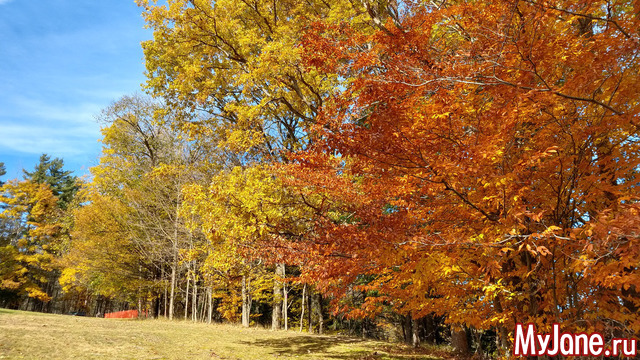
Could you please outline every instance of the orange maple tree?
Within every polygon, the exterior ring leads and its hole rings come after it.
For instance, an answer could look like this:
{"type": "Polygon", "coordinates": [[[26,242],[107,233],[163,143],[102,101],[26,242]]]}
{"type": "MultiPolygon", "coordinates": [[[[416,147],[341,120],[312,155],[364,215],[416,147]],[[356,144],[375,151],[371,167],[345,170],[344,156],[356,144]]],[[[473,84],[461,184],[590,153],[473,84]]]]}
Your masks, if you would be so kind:
{"type": "Polygon", "coordinates": [[[496,330],[505,348],[516,322],[537,324],[540,332],[548,330],[553,322],[562,322],[566,331],[599,331],[616,336],[640,333],[639,210],[638,198],[640,82],[638,1],[503,1],[499,1],[397,2],[398,21],[389,21],[372,35],[347,25],[316,23],[308,27],[302,42],[304,62],[309,69],[339,76],[348,84],[324,104],[317,123],[307,129],[314,139],[310,148],[296,152],[296,163],[288,166],[295,179],[290,182],[316,211],[317,218],[312,241],[302,244],[308,256],[307,276],[317,278],[326,292],[336,296],[336,306],[354,286],[367,296],[364,306],[351,312],[356,316],[372,315],[388,306],[417,318],[430,313],[446,314],[448,323],[496,330]]]}

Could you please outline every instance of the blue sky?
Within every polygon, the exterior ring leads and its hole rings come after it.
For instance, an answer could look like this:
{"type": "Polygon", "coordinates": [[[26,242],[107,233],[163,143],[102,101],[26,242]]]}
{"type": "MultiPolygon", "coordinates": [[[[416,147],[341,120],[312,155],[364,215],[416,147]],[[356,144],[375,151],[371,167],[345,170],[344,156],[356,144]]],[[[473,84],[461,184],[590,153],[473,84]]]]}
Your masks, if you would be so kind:
{"type": "Polygon", "coordinates": [[[152,38],[151,31],[145,30],[140,10],[132,0],[99,1],[91,0],[0,0],[0,162],[4,162],[8,173],[1,180],[22,177],[22,168],[33,169],[42,153],[63,159],[66,167],[79,176],[88,174],[88,168],[97,164],[100,151],[100,126],[94,118],[101,110],[123,95],[141,92],[141,85],[145,80],[143,55],[140,42],[152,38]]]}

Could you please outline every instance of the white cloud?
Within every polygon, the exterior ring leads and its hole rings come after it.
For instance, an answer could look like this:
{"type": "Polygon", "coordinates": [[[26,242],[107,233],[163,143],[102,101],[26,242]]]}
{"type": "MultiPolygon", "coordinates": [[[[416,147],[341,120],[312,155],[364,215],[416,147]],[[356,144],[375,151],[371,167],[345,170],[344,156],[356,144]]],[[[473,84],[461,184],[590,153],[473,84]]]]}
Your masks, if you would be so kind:
{"type": "Polygon", "coordinates": [[[20,97],[14,97],[11,102],[13,106],[9,109],[0,110],[0,151],[7,150],[29,154],[56,153],[65,156],[79,155],[94,150],[96,146],[96,142],[100,137],[99,126],[94,117],[102,108],[101,104],[83,103],[75,105],[64,105],[50,104],[39,100],[20,97]]]}
{"type": "Polygon", "coordinates": [[[5,117],[14,117],[18,118],[48,121],[61,121],[65,123],[81,124],[85,125],[95,123],[94,119],[104,106],[103,104],[96,103],[62,104],[51,103],[36,99],[19,96],[14,96],[9,100],[12,105],[11,109],[0,110],[0,116],[5,117]]]}
{"type": "Polygon", "coordinates": [[[89,142],[87,142],[87,138],[97,139],[97,130],[91,129],[87,127],[68,127],[67,124],[57,124],[54,122],[47,126],[45,124],[35,127],[31,124],[23,125],[10,125],[0,124],[0,149],[3,148],[17,152],[30,154],[53,153],[60,154],[64,156],[71,155],[81,155],[93,149],[89,149],[96,146],[89,142]]]}

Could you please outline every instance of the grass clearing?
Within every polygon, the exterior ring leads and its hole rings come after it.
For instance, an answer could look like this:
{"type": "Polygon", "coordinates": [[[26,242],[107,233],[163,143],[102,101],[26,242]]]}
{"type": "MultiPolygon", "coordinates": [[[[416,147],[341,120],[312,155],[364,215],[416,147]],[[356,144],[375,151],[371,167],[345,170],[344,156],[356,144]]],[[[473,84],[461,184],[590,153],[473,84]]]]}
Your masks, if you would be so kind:
{"type": "Polygon", "coordinates": [[[272,331],[254,328],[248,329],[233,325],[192,323],[186,321],[109,319],[46,314],[0,309],[0,359],[220,359],[254,359],[258,360],[279,359],[443,359],[433,354],[447,356],[445,351],[414,350],[402,345],[338,336],[328,336],[310,335],[293,331],[272,331]]]}

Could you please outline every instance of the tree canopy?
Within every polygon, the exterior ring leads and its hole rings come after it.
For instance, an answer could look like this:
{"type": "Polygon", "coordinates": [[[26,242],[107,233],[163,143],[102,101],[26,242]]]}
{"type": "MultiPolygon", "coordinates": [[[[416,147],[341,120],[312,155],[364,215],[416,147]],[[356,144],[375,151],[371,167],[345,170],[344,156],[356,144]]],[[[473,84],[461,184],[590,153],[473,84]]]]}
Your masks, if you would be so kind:
{"type": "Polygon", "coordinates": [[[308,130],[316,135],[312,149],[297,153],[297,163],[290,168],[299,180],[293,184],[327,196],[320,218],[324,224],[316,247],[321,255],[315,275],[325,279],[326,287],[339,294],[362,273],[372,277],[362,289],[377,291],[359,311],[374,312],[392,302],[399,310],[419,316],[432,312],[446,314],[449,322],[485,329],[499,328],[504,342],[516,322],[530,322],[548,330],[553,322],[573,323],[576,331],[624,332],[635,335],[640,329],[636,312],[638,305],[637,234],[639,149],[638,144],[638,45],[636,4],[593,1],[499,2],[404,3],[400,24],[386,23],[385,30],[370,34],[352,27],[316,22],[306,33],[302,45],[307,66],[352,79],[330,107],[324,107],[320,121],[308,130]],[[330,215],[337,210],[349,215],[350,221],[330,215]]]}

